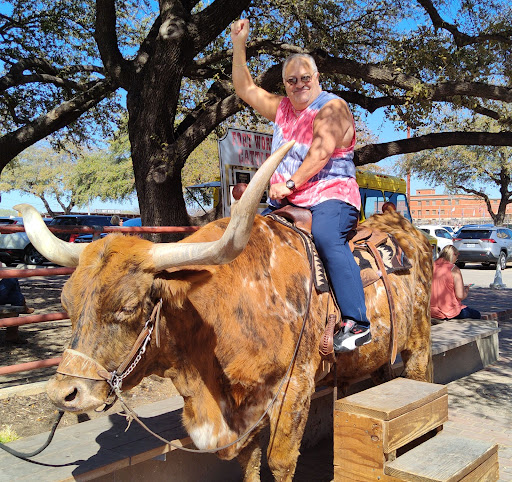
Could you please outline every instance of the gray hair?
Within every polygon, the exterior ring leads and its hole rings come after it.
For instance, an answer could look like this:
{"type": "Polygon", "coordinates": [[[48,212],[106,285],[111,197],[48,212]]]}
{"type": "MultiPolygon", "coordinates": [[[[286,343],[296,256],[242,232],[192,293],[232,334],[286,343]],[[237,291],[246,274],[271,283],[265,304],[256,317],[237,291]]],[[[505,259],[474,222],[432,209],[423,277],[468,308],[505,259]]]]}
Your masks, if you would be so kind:
{"type": "Polygon", "coordinates": [[[285,78],[285,70],[287,66],[291,61],[296,59],[299,58],[303,58],[308,60],[310,64],[313,69],[313,73],[319,72],[316,63],[314,59],[311,55],[307,54],[300,53],[296,53],[291,55],[286,58],[283,64],[282,69],[282,75],[283,81],[285,78]]]}

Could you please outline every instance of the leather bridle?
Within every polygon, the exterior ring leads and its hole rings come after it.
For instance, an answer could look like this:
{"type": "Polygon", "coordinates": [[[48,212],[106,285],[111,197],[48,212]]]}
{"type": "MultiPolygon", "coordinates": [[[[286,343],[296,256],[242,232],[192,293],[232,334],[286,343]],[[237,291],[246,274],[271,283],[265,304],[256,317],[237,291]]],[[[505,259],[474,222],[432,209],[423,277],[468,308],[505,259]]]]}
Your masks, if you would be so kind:
{"type": "Polygon", "coordinates": [[[163,302],[161,297],[154,307],[150,317],[146,322],[142,330],[129,353],[120,364],[117,369],[110,371],[106,370],[101,364],[84,353],[71,349],[66,349],[63,354],[62,360],[57,370],[57,373],[74,377],[107,382],[110,387],[110,391],[105,402],[106,406],[103,410],[108,409],[115,401],[115,394],[121,391],[123,380],[130,375],[142,358],[151,339],[153,332],[155,332],[156,346],[160,347],[160,335],[159,331],[160,319],[160,315],[163,302]],[[78,373],[75,369],[77,358],[81,360],[78,373]]]}

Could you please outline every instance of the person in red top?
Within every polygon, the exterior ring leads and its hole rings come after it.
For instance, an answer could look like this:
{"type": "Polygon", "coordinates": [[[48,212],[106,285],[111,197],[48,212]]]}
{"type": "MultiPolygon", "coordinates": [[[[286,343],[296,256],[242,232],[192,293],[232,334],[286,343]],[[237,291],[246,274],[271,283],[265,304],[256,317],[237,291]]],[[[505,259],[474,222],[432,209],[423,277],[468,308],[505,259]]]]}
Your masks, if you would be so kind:
{"type": "Polygon", "coordinates": [[[461,319],[465,318],[480,319],[481,315],[478,310],[465,306],[462,302],[468,295],[470,286],[464,285],[462,275],[460,270],[455,264],[459,254],[458,250],[453,245],[449,245],[444,247],[438,258],[434,263],[431,296],[431,317],[438,319],[461,319]]]}

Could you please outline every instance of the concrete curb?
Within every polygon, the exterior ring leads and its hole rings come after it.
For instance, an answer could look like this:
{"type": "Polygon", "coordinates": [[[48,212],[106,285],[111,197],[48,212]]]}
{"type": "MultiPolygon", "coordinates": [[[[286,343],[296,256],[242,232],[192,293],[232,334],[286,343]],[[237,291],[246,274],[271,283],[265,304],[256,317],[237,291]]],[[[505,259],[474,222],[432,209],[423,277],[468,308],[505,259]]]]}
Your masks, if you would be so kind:
{"type": "Polygon", "coordinates": [[[4,388],[0,388],[0,400],[15,396],[25,396],[36,395],[45,392],[46,390],[47,381],[41,381],[28,384],[13,386],[4,388]]]}

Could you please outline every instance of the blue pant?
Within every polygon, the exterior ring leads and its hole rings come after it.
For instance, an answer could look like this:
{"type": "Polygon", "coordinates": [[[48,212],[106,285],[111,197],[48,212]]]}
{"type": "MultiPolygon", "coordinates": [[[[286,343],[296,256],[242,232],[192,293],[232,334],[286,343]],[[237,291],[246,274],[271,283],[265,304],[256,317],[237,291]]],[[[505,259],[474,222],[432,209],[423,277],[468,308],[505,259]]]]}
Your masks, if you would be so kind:
{"type": "Polygon", "coordinates": [[[0,279],[0,304],[10,304],[14,306],[23,306],[25,303],[25,299],[21,291],[18,280],[15,278],[6,278],[4,279],[0,279]]]}
{"type": "Polygon", "coordinates": [[[359,322],[363,325],[370,325],[366,315],[365,298],[359,268],[354,258],[346,239],[348,234],[357,224],[359,213],[355,207],[339,200],[329,200],[309,208],[313,215],[312,226],[312,232],[316,248],[327,270],[342,316],[359,322]]]}
{"type": "Polygon", "coordinates": [[[468,318],[473,319],[481,319],[481,314],[478,310],[468,307],[464,307],[461,311],[454,319],[464,319],[468,318]]]}

